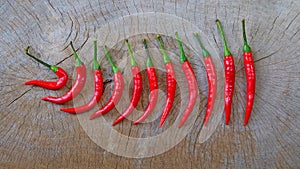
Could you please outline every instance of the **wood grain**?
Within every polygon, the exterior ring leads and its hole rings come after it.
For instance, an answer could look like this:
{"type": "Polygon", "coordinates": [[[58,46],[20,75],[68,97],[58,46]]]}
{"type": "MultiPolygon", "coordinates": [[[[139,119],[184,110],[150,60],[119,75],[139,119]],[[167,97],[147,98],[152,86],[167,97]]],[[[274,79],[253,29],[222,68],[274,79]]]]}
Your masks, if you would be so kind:
{"type": "MultiPolygon", "coordinates": [[[[20,1],[7,1],[0,1],[0,29],[1,77],[0,88],[1,92],[0,109],[1,129],[0,166],[4,168],[300,168],[300,162],[300,118],[299,114],[300,106],[300,54],[299,50],[300,26],[300,8],[299,1],[290,0],[282,2],[273,0],[269,1],[204,1],[188,0],[168,1],[147,1],[135,0],[125,1],[121,0],[108,2],[98,0],[76,1],[51,0],[43,1],[32,0],[20,1]],[[198,115],[192,129],[182,141],[167,152],[156,156],[145,158],[128,158],[115,155],[103,149],[93,142],[82,127],[78,117],[69,115],[59,111],[60,106],[41,101],[42,96],[64,94],[72,84],[72,80],[68,82],[66,87],[59,91],[51,91],[23,85],[26,80],[33,79],[56,79],[55,74],[33,61],[24,54],[24,48],[28,45],[32,46],[32,52],[45,61],[65,68],[72,78],[74,77],[74,60],[68,43],[72,40],[78,49],[79,54],[88,65],[90,55],[84,52],[92,50],[90,40],[97,36],[102,26],[125,16],[145,12],[165,13],[180,17],[196,25],[206,36],[221,57],[223,52],[223,46],[215,22],[217,18],[221,20],[231,50],[236,61],[237,78],[234,99],[231,124],[226,126],[221,122],[211,137],[203,143],[197,141],[202,128],[203,113],[198,115]],[[248,39],[254,53],[257,76],[257,88],[254,108],[249,125],[242,127],[245,105],[245,74],[243,69],[241,23],[242,18],[246,18],[246,23],[248,39]]],[[[162,132],[156,128],[157,120],[153,120],[145,130],[141,127],[132,127],[127,120],[116,128],[124,135],[139,136],[144,132],[148,136],[162,132]]],[[[110,69],[104,59],[100,65],[105,69],[106,89],[104,95],[107,100],[111,93],[112,83],[110,69]]],[[[78,97],[76,104],[82,103],[89,99],[90,90],[85,89],[83,94],[78,97]]],[[[206,89],[205,75],[198,73],[203,85],[203,93],[206,89]]],[[[113,112],[104,117],[109,120],[116,118],[117,113],[113,112]]],[[[165,43],[172,47],[173,40],[166,38],[165,43]]],[[[176,113],[168,119],[170,123],[175,120],[176,113]]],[[[145,106],[147,100],[143,100],[140,106],[145,106]]],[[[205,103],[205,92],[201,101],[205,103]]],[[[195,63],[194,67],[203,65],[199,63],[195,63]]],[[[72,106],[74,103],[68,103],[64,106],[72,106]]],[[[163,73],[160,76],[163,81],[163,73]]]]}

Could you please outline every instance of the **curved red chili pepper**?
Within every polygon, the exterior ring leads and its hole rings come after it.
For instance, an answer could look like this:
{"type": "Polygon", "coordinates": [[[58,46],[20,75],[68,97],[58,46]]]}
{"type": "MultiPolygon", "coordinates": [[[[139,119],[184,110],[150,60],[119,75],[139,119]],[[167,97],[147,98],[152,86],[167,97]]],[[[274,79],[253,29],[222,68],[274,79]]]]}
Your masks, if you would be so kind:
{"type": "Polygon", "coordinates": [[[75,58],[76,62],[76,67],[75,69],[77,73],[76,78],[76,80],[72,87],[73,88],[70,88],[68,92],[62,96],[58,97],[49,96],[42,98],[42,100],[47,101],[58,104],[63,104],[71,100],[79,94],[83,88],[86,80],[86,68],[82,61],[79,59],[75,49],[73,46],[72,42],[71,41],[71,46],[74,53],[75,58]]]}
{"type": "Polygon", "coordinates": [[[74,108],[62,108],[59,110],[66,112],[74,114],[85,112],[93,108],[100,100],[102,96],[103,90],[103,83],[102,72],[100,68],[100,66],[97,60],[97,42],[98,41],[94,40],[94,58],[93,62],[94,78],[94,94],[90,101],[84,105],[74,108]]]}
{"type": "Polygon", "coordinates": [[[196,102],[198,94],[198,87],[196,78],[193,70],[185,54],[182,43],[179,37],[177,31],[176,34],[176,38],[178,42],[178,44],[180,48],[180,59],[181,65],[183,70],[188,84],[189,92],[189,99],[188,104],[186,108],[184,114],[183,112],[183,117],[179,125],[179,128],[184,124],[187,119],[189,115],[192,111],[196,102]]]}
{"type": "Polygon", "coordinates": [[[129,43],[127,39],[126,38],[126,43],[129,51],[131,62],[131,69],[134,81],[134,88],[132,93],[132,97],[130,103],[130,104],[122,114],[113,122],[113,126],[117,124],[124,119],[129,115],[130,115],[139,102],[142,91],[142,78],[139,67],[138,68],[137,63],[133,56],[133,54],[129,43]]]}
{"type": "Polygon", "coordinates": [[[54,65],[50,65],[39,59],[29,53],[29,47],[30,49],[29,45],[25,50],[26,54],[37,61],[38,62],[42,64],[50,69],[57,75],[59,79],[56,81],[50,81],[36,80],[32,80],[25,82],[25,85],[34,85],[49,89],[54,90],[56,90],[62,88],[66,83],[68,79],[68,75],[67,74],[63,69],[59,67],[54,65]]]}
{"type": "Polygon", "coordinates": [[[253,106],[255,93],[255,88],[256,78],[255,71],[254,60],[252,56],[252,52],[250,47],[247,42],[246,34],[245,29],[245,21],[243,20],[242,19],[243,36],[244,42],[244,46],[243,50],[244,54],[244,65],[246,74],[247,84],[247,91],[246,96],[247,94],[246,105],[246,110],[244,122],[244,126],[246,126],[250,117],[253,106]]]}
{"type": "Polygon", "coordinates": [[[233,95],[234,91],[235,77],[235,69],[234,60],[232,55],[227,46],[227,44],[223,30],[221,24],[219,20],[216,20],[217,25],[219,30],[221,34],[222,40],[224,44],[224,57],[225,75],[225,85],[224,92],[225,108],[225,112],[226,118],[225,123],[228,124],[230,120],[231,108],[233,95]]]}
{"type": "Polygon", "coordinates": [[[109,54],[106,46],[104,46],[104,51],[107,58],[112,67],[114,74],[114,90],[112,95],[107,103],[99,110],[90,116],[90,120],[91,120],[101,115],[103,115],[107,113],[112,110],[115,106],[120,100],[122,96],[122,92],[124,87],[124,82],[122,76],[122,74],[113,62],[109,54]]]}
{"type": "Polygon", "coordinates": [[[160,126],[161,128],[168,115],[169,114],[173,104],[175,96],[176,88],[176,80],[174,68],[172,63],[170,59],[167,55],[163,46],[162,40],[160,35],[157,35],[157,40],[159,44],[161,51],[163,55],[165,66],[166,72],[167,90],[167,95],[166,102],[161,118],[160,122],[160,126]]]}
{"type": "Polygon", "coordinates": [[[154,109],[156,105],[158,98],[158,82],[155,69],[152,62],[149,51],[146,41],[146,39],[143,39],[143,43],[146,50],[147,57],[146,68],[147,66],[146,71],[149,83],[150,89],[149,103],[148,104],[143,115],[137,120],[133,122],[133,124],[137,124],[140,123],[146,119],[154,109]]]}
{"type": "Polygon", "coordinates": [[[198,34],[198,33],[195,32],[194,35],[196,38],[202,50],[203,58],[204,58],[204,62],[206,69],[207,78],[208,82],[208,98],[206,112],[204,120],[204,125],[206,125],[208,121],[211,114],[216,96],[217,90],[217,78],[216,69],[214,63],[210,54],[205,48],[202,43],[198,34]]]}

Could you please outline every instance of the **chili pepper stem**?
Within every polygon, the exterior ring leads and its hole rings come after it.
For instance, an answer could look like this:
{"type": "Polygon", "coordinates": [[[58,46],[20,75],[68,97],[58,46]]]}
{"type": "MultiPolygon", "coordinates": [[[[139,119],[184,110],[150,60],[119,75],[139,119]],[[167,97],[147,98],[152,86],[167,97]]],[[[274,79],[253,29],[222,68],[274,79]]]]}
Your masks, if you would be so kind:
{"type": "Polygon", "coordinates": [[[130,57],[130,60],[131,66],[137,66],[137,63],[133,55],[133,53],[130,45],[128,41],[128,39],[125,40],[129,53],[130,57]]]}
{"type": "Polygon", "coordinates": [[[157,40],[161,51],[163,55],[164,63],[166,64],[170,62],[171,62],[170,58],[168,57],[165,51],[164,46],[162,42],[161,35],[157,35],[157,40]]]}
{"type": "Polygon", "coordinates": [[[197,32],[194,32],[194,35],[196,39],[202,50],[203,57],[206,58],[210,56],[211,56],[209,52],[207,51],[203,45],[197,32]]]}
{"type": "Polygon", "coordinates": [[[73,54],[75,58],[76,63],[75,66],[79,66],[84,64],[79,58],[77,53],[73,45],[72,41],[71,40],[70,44],[73,51],[73,54]]]}
{"type": "Polygon", "coordinates": [[[146,67],[150,67],[153,66],[153,63],[151,58],[150,55],[147,43],[145,38],[144,37],[143,42],[144,46],[146,50],[147,59],[146,63],[146,67]]]}
{"type": "Polygon", "coordinates": [[[183,63],[187,61],[187,59],[185,55],[182,43],[178,34],[178,32],[175,32],[176,38],[179,45],[180,51],[180,62],[183,63]]]}
{"type": "Polygon", "coordinates": [[[99,64],[97,60],[97,41],[95,38],[93,44],[94,42],[94,56],[93,63],[93,67],[92,67],[94,71],[96,70],[100,70],[101,69],[99,64]]]}
{"type": "Polygon", "coordinates": [[[50,69],[54,72],[56,72],[58,68],[59,67],[55,65],[51,65],[41,60],[29,53],[29,50],[30,46],[26,47],[25,50],[26,55],[28,55],[29,56],[38,62],[42,64],[50,69]]]}
{"type": "Polygon", "coordinates": [[[114,73],[120,72],[119,71],[119,69],[118,68],[112,60],[112,59],[107,49],[107,47],[105,44],[104,49],[104,50],[106,57],[110,64],[112,68],[114,73]]]}
{"type": "Polygon", "coordinates": [[[224,55],[225,57],[231,55],[231,53],[228,48],[226,39],[223,31],[222,26],[219,20],[218,19],[216,20],[217,26],[221,34],[221,36],[224,46],[224,55]]]}
{"type": "Polygon", "coordinates": [[[247,42],[247,40],[245,28],[245,21],[243,18],[242,22],[243,36],[244,43],[243,52],[251,52],[251,49],[247,42]]]}

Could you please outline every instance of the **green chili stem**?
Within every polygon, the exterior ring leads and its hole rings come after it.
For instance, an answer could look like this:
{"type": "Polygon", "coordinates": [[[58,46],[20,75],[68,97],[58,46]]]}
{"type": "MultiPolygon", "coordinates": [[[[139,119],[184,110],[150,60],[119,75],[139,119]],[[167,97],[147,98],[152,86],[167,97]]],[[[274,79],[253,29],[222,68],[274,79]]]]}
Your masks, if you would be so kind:
{"type": "Polygon", "coordinates": [[[130,60],[131,66],[137,66],[137,63],[133,55],[133,53],[130,45],[128,41],[128,39],[125,40],[129,53],[130,57],[130,60]]]}
{"type": "Polygon", "coordinates": [[[187,56],[186,58],[182,43],[178,34],[178,32],[175,32],[176,38],[179,45],[180,51],[180,62],[183,63],[187,61],[187,56]]]}
{"type": "Polygon", "coordinates": [[[117,66],[116,66],[112,60],[112,59],[107,49],[107,47],[105,44],[104,49],[104,50],[106,57],[110,64],[112,68],[114,73],[120,72],[119,71],[119,70],[117,66]]]}
{"type": "Polygon", "coordinates": [[[97,41],[98,40],[94,39],[94,53],[93,66],[93,70],[100,70],[101,69],[99,64],[97,60],[97,41]]]}
{"type": "Polygon", "coordinates": [[[207,51],[203,45],[197,32],[194,32],[194,35],[196,39],[202,50],[203,57],[206,58],[210,56],[211,56],[209,52],[207,51]]]}
{"type": "Polygon", "coordinates": [[[149,51],[146,40],[144,37],[143,42],[146,52],[147,57],[146,66],[147,67],[152,67],[153,65],[152,59],[151,59],[149,51]]]}
{"type": "Polygon", "coordinates": [[[28,55],[29,56],[38,62],[42,64],[50,69],[54,72],[56,72],[58,68],[58,66],[52,65],[49,64],[41,60],[29,53],[29,50],[30,46],[26,47],[25,50],[26,55],[28,55]]]}
{"type": "Polygon", "coordinates": [[[76,63],[75,65],[78,66],[82,65],[83,63],[79,58],[77,53],[73,45],[72,41],[71,40],[70,44],[73,51],[76,63]]]}
{"type": "Polygon", "coordinates": [[[171,62],[170,58],[168,56],[165,51],[162,40],[161,41],[161,36],[159,35],[157,35],[157,40],[159,44],[159,46],[163,55],[165,65],[166,64],[168,63],[171,62]]]}
{"type": "Polygon", "coordinates": [[[220,22],[217,18],[216,22],[219,30],[221,34],[221,36],[224,46],[224,55],[225,57],[231,55],[231,53],[228,48],[226,39],[220,22]]]}
{"type": "Polygon", "coordinates": [[[245,21],[243,18],[242,22],[242,26],[243,34],[244,44],[243,51],[246,52],[251,52],[251,49],[247,42],[247,40],[245,28],[245,21]]]}

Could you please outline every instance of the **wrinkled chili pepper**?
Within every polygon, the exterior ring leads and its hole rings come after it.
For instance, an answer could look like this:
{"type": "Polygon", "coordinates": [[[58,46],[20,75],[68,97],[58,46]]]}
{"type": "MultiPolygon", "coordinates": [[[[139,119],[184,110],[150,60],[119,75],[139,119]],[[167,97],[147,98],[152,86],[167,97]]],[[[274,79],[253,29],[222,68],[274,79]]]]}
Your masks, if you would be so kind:
{"type": "Polygon", "coordinates": [[[61,88],[66,84],[68,80],[68,76],[66,72],[61,68],[55,65],[50,65],[47,63],[37,58],[31,54],[30,55],[29,50],[30,46],[28,46],[25,50],[26,54],[38,62],[49,68],[51,70],[57,75],[59,79],[56,81],[50,81],[36,80],[32,80],[25,82],[25,85],[34,85],[42,87],[47,89],[56,90],[61,88]]]}
{"type": "Polygon", "coordinates": [[[184,124],[187,119],[189,115],[192,111],[196,102],[198,94],[198,87],[196,78],[193,70],[185,54],[182,43],[177,32],[175,33],[176,37],[180,50],[180,57],[179,55],[181,65],[183,70],[188,84],[189,92],[189,100],[185,110],[183,114],[183,117],[179,125],[179,128],[184,124]]]}
{"type": "Polygon", "coordinates": [[[75,65],[76,67],[76,69],[75,69],[77,73],[76,78],[76,80],[72,87],[71,87],[67,93],[62,96],[58,97],[49,96],[42,98],[42,100],[47,101],[58,104],[63,104],[71,100],[79,94],[83,88],[86,80],[86,68],[84,64],[79,58],[75,49],[72,42],[70,44],[73,51],[76,63],[75,65]]]}
{"type": "Polygon", "coordinates": [[[234,91],[235,79],[235,69],[234,60],[232,55],[227,46],[227,44],[223,30],[221,24],[219,20],[216,20],[217,25],[219,30],[221,34],[221,36],[224,46],[224,57],[225,75],[225,86],[224,90],[225,110],[225,116],[226,114],[225,120],[226,118],[225,123],[228,124],[230,120],[231,108],[233,95],[234,91]]]}
{"type": "Polygon", "coordinates": [[[74,114],[85,112],[93,108],[100,100],[102,96],[103,90],[103,83],[102,72],[99,64],[97,60],[97,42],[98,41],[94,40],[94,55],[93,66],[92,68],[94,72],[94,94],[90,101],[84,105],[78,107],[72,108],[62,108],[59,110],[66,112],[74,114]]]}
{"type": "Polygon", "coordinates": [[[117,105],[120,100],[122,96],[122,92],[124,87],[124,83],[123,79],[122,74],[112,60],[112,59],[108,51],[106,46],[104,46],[104,50],[106,57],[110,64],[114,73],[114,90],[112,95],[107,103],[99,110],[90,116],[90,120],[91,120],[101,115],[103,115],[107,113],[113,109],[117,105]]]}
{"type": "Polygon", "coordinates": [[[149,103],[148,104],[143,115],[137,120],[133,122],[133,124],[137,124],[140,123],[146,119],[154,109],[157,102],[158,96],[158,82],[155,69],[152,62],[147,44],[146,39],[143,39],[143,43],[145,48],[147,57],[146,66],[146,71],[149,83],[150,89],[149,103]]]}
{"type": "Polygon", "coordinates": [[[211,114],[216,96],[217,90],[217,78],[216,69],[214,63],[210,54],[205,48],[202,43],[198,34],[198,33],[195,32],[194,35],[201,48],[203,57],[204,58],[204,62],[206,69],[207,78],[208,82],[208,98],[206,112],[204,120],[204,125],[206,125],[208,121],[211,114]]]}
{"type": "Polygon", "coordinates": [[[246,110],[244,122],[244,126],[246,126],[250,117],[253,106],[255,92],[255,88],[256,78],[255,71],[254,60],[252,56],[252,52],[250,47],[247,42],[245,27],[245,20],[242,20],[243,37],[244,41],[243,53],[244,59],[244,64],[247,82],[246,105],[246,110]]]}
{"type": "Polygon", "coordinates": [[[172,63],[169,57],[166,53],[164,48],[162,40],[160,35],[157,35],[157,40],[161,50],[163,56],[166,72],[167,90],[167,95],[166,102],[161,118],[160,122],[160,126],[161,128],[171,110],[174,101],[176,89],[176,80],[174,68],[172,63]]]}
{"type": "Polygon", "coordinates": [[[132,92],[132,97],[130,103],[130,104],[122,114],[113,122],[113,126],[117,124],[128,116],[130,115],[137,105],[140,99],[140,97],[142,93],[142,77],[140,72],[140,68],[139,68],[137,63],[135,59],[134,58],[132,50],[130,45],[128,41],[128,39],[126,39],[126,43],[128,48],[130,58],[131,68],[132,73],[134,82],[134,88],[132,92]]]}

